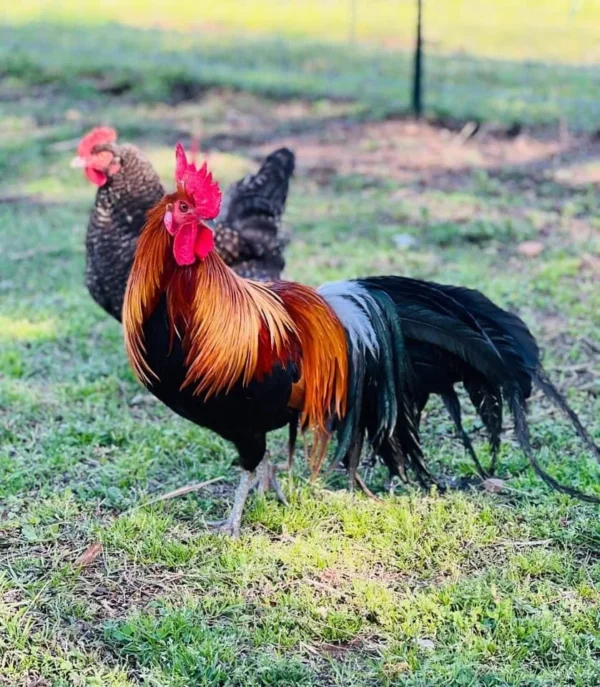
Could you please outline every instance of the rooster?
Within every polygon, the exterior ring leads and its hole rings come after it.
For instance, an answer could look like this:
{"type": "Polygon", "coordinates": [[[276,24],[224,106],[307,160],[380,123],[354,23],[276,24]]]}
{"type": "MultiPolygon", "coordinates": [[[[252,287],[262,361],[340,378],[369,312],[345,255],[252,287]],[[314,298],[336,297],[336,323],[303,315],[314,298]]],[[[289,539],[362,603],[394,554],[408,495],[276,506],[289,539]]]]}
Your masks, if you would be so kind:
{"type": "Polygon", "coordinates": [[[242,469],[230,516],[217,527],[229,534],[239,534],[245,500],[254,484],[272,485],[269,462],[266,456],[266,433],[300,419],[301,428],[312,430],[315,440],[309,461],[315,473],[321,468],[330,436],[337,431],[337,457],[344,457],[351,472],[356,469],[365,437],[393,474],[404,475],[410,468],[422,482],[431,477],[421,450],[418,431],[421,378],[430,373],[446,375],[449,383],[474,380],[482,393],[499,391],[514,415],[519,441],[537,473],[555,488],[597,503],[599,499],[558,483],[539,466],[529,443],[522,378],[526,370],[488,334],[467,307],[451,297],[451,288],[399,277],[379,277],[329,284],[318,291],[294,282],[277,281],[262,283],[242,278],[227,267],[214,249],[214,234],[207,222],[217,216],[222,194],[205,165],[199,169],[188,161],[180,144],[176,150],[176,191],[162,198],[150,212],[139,241],[125,297],[123,319],[126,351],[137,378],[160,400],[185,419],[211,429],[236,446],[242,469]]]}
{"type": "MultiPolygon", "coordinates": [[[[98,187],[95,204],[89,220],[86,241],[86,284],[93,298],[104,310],[120,321],[124,293],[138,238],[146,219],[146,213],[164,196],[165,192],[158,176],[148,159],[132,144],[117,144],[116,130],[99,126],[84,136],[78,147],[78,154],[71,166],[82,167],[88,180],[98,187]]],[[[283,147],[269,155],[257,173],[244,178],[231,188],[228,211],[218,220],[215,232],[215,247],[226,263],[240,275],[257,279],[278,278],[284,268],[283,249],[286,243],[279,234],[281,219],[285,206],[291,176],[294,169],[294,154],[283,147]]]]}

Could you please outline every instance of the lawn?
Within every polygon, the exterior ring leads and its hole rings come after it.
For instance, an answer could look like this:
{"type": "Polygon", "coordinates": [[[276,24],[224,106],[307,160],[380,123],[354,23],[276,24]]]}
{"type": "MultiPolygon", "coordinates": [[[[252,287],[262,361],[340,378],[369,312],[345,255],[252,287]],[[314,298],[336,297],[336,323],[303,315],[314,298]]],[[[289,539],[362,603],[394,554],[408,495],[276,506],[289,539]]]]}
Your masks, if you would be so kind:
{"type": "MultiPolygon", "coordinates": [[[[403,488],[388,497],[380,470],[370,480],[382,501],[348,493],[343,475],[332,472],[312,485],[300,460],[286,489],[291,507],[253,496],[245,516],[242,537],[234,541],[206,533],[205,522],[227,510],[237,477],[233,450],[217,437],[175,417],[143,391],[128,368],[120,328],[93,303],[83,284],[85,227],[94,192],[69,162],[81,134],[100,120],[117,125],[122,136],[145,149],[165,180],[172,178],[174,142],[199,132],[211,166],[224,184],[254,169],[261,156],[282,143],[295,147],[298,165],[285,218],[291,235],[286,276],[311,284],[342,277],[395,273],[476,287],[523,316],[541,342],[547,369],[596,438],[600,441],[600,196],[600,143],[583,132],[557,137],[541,128],[513,139],[484,130],[472,138],[442,127],[380,117],[368,93],[352,98],[327,98],[315,78],[294,82],[296,47],[289,47],[293,88],[264,95],[269,85],[270,53],[243,52],[244,68],[238,74],[224,46],[218,58],[227,69],[206,79],[175,33],[159,34],[181,62],[163,72],[149,33],[104,26],[51,28],[25,23],[0,43],[28,40],[32,49],[14,53],[0,83],[0,220],[3,234],[0,265],[0,685],[36,687],[146,687],[331,685],[435,687],[449,685],[591,686],[600,683],[600,527],[597,509],[553,493],[530,473],[507,424],[500,474],[506,480],[500,493],[474,488],[438,493],[403,488]],[[159,502],[156,498],[179,487],[222,476],[226,479],[194,494],[159,502]],[[114,68],[117,53],[126,60],[123,71],[114,68]]],[[[582,449],[561,416],[535,396],[531,409],[534,440],[543,464],[561,480],[600,494],[599,466],[582,449]]],[[[468,479],[476,476],[441,407],[433,403],[424,421],[424,447],[437,472],[468,479]]],[[[479,422],[470,414],[465,419],[484,459],[489,457],[479,422]]],[[[285,458],[285,434],[273,434],[269,446],[276,461],[285,458]]],[[[351,64],[331,88],[353,89],[351,64]]],[[[355,55],[356,64],[380,64],[383,84],[387,62],[355,55]]],[[[21,3],[10,19],[24,18],[34,3],[21,3]]],[[[329,53],[344,61],[347,47],[331,45],[329,53]]],[[[597,97],[583,88],[580,98],[597,97]]]]}

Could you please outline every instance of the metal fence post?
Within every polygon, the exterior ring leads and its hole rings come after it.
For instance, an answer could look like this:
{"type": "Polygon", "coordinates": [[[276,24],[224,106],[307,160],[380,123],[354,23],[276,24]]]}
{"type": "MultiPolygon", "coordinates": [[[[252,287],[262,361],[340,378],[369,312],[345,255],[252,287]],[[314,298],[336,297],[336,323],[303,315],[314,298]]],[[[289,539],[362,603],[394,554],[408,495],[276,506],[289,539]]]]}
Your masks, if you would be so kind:
{"type": "Polygon", "coordinates": [[[415,117],[420,118],[423,112],[423,49],[422,26],[422,18],[423,0],[417,0],[417,16],[416,39],[414,57],[414,63],[412,97],[412,110],[415,117]]]}

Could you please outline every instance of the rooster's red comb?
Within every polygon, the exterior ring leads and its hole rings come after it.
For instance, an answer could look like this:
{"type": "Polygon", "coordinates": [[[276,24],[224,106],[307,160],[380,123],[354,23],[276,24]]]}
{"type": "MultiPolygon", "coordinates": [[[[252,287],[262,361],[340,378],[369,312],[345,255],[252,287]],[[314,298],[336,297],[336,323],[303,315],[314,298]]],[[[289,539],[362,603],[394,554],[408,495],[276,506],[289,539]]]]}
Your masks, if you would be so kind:
{"type": "Polygon", "coordinates": [[[175,180],[193,200],[197,210],[203,219],[213,219],[218,215],[221,202],[221,193],[218,183],[214,181],[212,175],[208,170],[205,162],[199,170],[194,164],[188,163],[185,152],[182,146],[179,142],[176,148],[176,157],[175,180]]]}
{"type": "Polygon", "coordinates": [[[96,145],[115,142],[117,138],[117,134],[116,130],[110,127],[96,127],[83,137],[80,142],[77,150],[78,156],[84,158],[90,155],[93,149],[96,145]]]}

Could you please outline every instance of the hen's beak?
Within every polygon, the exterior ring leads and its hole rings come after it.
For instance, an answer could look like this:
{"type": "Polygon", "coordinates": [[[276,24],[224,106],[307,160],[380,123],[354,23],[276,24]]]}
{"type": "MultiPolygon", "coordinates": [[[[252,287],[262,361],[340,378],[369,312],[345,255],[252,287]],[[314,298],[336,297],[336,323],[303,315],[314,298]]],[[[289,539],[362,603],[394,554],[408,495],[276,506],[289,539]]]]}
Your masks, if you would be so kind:
{"type": "Polygon", "coordinates": [[[78,156],[76,156],[71,160],[70,167],[75,168],[84,168],[87,166],[86,159],[82,157],[78,156]]]}

